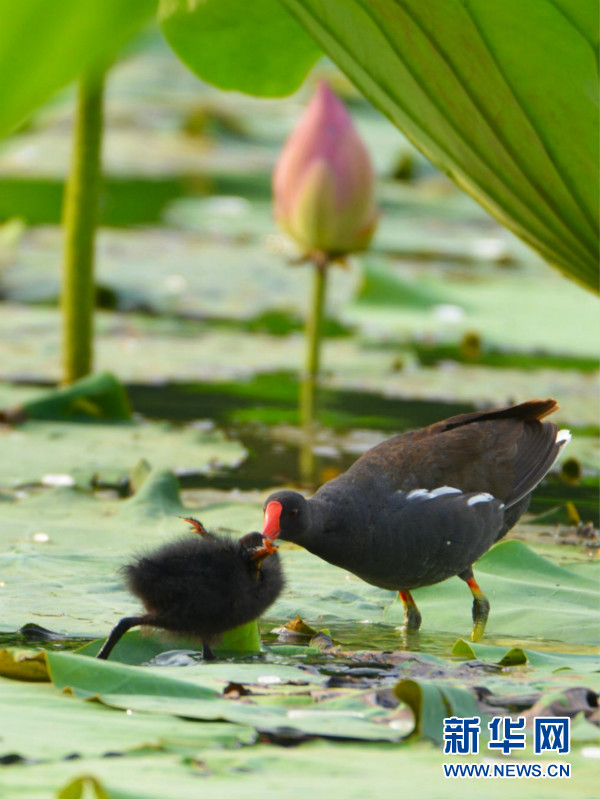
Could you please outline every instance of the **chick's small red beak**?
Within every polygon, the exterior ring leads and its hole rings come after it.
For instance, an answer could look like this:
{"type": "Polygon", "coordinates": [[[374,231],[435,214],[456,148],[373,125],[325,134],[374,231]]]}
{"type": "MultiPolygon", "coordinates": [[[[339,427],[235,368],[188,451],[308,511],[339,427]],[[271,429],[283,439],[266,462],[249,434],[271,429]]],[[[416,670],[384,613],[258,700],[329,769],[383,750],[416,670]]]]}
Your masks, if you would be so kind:
{"type": "Polygon", "coordinates": [[[280,502],[276,501],[272,501],[267,504],[265,510],[264,525],[262,533],[264,537],[273,540],[277,538],[280,532],[280,518],[282,510],[282,506],[280,502]]]}

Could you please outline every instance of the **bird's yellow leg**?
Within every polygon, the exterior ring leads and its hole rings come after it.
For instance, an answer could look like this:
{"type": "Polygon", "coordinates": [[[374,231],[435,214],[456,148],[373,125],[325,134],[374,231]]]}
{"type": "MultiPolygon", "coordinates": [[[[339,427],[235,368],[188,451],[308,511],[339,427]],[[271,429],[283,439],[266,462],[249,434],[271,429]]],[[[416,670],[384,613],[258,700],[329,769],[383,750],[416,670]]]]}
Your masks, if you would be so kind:
{"type": "Polygon", "coordinates": [[[422,618],[417,606],[410,592],[399,590],[398,594],[403,604],[404,612],[404,622],[403,626],[406,631],[418,631],[421,625],[422,618]]]}
{"type": "Polygon", "coordinates": [[[475,642],[480,640],[483,636],[490,610],[490,603],[476,581],[471,571],[469,577],[465,580],[473,596],[472,616],[474,624],[471,636],[471,640],[475,642]]]}

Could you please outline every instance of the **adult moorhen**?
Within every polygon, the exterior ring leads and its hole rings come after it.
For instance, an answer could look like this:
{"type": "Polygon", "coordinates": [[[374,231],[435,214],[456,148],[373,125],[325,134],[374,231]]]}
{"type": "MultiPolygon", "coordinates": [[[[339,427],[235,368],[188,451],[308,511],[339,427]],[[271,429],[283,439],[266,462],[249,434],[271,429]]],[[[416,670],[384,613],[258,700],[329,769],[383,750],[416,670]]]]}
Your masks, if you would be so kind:
{"type": "Polygon", "coordinates": [[[224,632],[259,617],[275,600],[283,587],[283,577],[276,547],[258,532],[251,533],[238,540],[217,537],[207,532],[200,522],[191,518],[185,518],[201,537],[185,538],[168,543],[151,553],[140,556],[132,563],[124,567],[128,588],[136,596],[141,599],[146,611],[144,615],[123,618],[113,629],[96,657],[106,659],[122,635],[133,626],[147,625],[202,639],[204,660],[215,659],[209,644],[224,632]]]}
{"type": "Polygon", "coordinates": [[[418,630],[422,619],[410,591],[457,575],[467,583],[474,597],[472,640],[479,640],[484,632],[490,605],[474,578],[471,565],[510,530],[529,505],[531,492],[551,467],[570,434],[541,419],[559,408],[554,399],[534,400],[504,408],[464,414],[388,439],[361,456],[347,471],[324,485],[308,500],[295,491],[281,490],[270,495],[265,504],[264,537],[289,540],[377,586],[398,591],[404,607],[405,629],[418,630]]]}

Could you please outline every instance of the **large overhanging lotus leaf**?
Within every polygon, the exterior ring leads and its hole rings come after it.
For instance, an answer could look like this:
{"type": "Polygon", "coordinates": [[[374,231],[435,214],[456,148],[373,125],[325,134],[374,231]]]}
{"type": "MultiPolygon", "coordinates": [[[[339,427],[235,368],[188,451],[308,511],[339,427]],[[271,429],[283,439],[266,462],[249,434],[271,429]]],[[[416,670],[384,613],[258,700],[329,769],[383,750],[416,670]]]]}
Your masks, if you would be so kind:
{"type": "Polygon", "coordinates": [[[221,86],[267,96],[293,90],[315,57],[303,27],[362,91],[437,166],[506,226],[565,274],[590,289],[598,291],[598,137],[597,66],[598,12],[595,0],[325,0],[253,0],[251,13],[241,12],[238,0],[205,0],[201,3],[184,0],[161,0],[161,16],[164,32],[179,56],[200,76],[221,86]],[[209,42],[224,41],[225,51],[214,52],[209,42]],[[286,8],[300,25],[285,17],[286,8]]]}
{"type": "Polygon", "coordinates": [[[564,273],[591,289],[598,291],[598,201],[597,4],[591,0],[373,0],[281,0],[324,49],[372,101],[443,171],[503,223],[564,273]]]}

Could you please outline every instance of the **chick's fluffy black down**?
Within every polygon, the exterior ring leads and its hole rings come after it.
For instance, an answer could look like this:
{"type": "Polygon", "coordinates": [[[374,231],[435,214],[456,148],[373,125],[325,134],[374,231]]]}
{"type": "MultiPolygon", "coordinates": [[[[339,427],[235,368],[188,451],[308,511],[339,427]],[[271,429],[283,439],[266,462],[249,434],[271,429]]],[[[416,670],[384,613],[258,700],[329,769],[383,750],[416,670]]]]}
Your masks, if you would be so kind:
{"type": "Polygon", "coordinates": [[[172,631],[197,636],[209,641],[227,630],[257,618],[275,601],[283,586],[283,578],[278,554],[270,555],[264,559],[258,572],[250,556],[251,549],[241,541],[225,538],[186,538],[169,543],[146,555],[142,555],[124,569],[129,590],[141,600],[147,612],[147,623],[172,631]]]}

